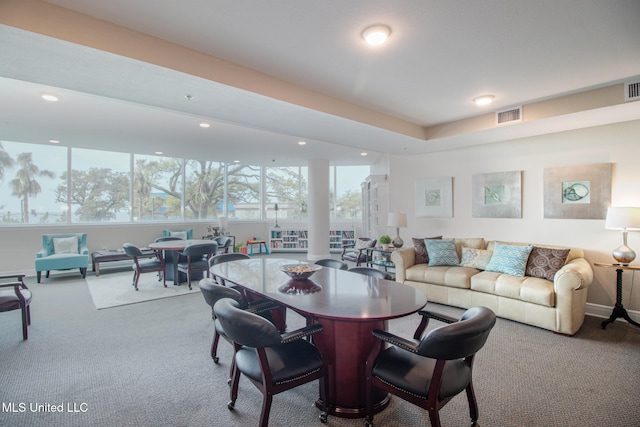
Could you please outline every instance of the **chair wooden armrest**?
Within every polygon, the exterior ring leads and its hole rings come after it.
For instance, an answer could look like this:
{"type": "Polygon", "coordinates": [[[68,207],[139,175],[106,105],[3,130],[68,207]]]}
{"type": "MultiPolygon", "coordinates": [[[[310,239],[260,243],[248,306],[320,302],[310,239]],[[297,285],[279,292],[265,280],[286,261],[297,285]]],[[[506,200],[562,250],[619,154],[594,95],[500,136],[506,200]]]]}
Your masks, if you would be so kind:
{"type": "Polygon", "coordinates": [[[286,343],[301,339],[314,334],[318,332],[322,331],[323,327],[319,324],[312,324],[314,325],[309,325],[294,331],[282,334],[282,343],[286,343]]]}
{"type": "Polygon", "coordinates": [[[422,318],[421,322],[417,328],[414,334],[413,338],[417,340],[420,339],[424,331],[428,325],[429,319],[433,319],[449,324],[456,322],[460,320],[453,317],[444,315],[437,313],[424,310],[420,310],[418,313],[422,318]]]}
{"type": "Polygon", "coordinates": [[[376,329],[372,331],[372,335],[380,340],[388,343],[413,353],[417,353],[417,347],[419,343],[405,338],[400,337],[389,332],[382,330],[376,329]]]}

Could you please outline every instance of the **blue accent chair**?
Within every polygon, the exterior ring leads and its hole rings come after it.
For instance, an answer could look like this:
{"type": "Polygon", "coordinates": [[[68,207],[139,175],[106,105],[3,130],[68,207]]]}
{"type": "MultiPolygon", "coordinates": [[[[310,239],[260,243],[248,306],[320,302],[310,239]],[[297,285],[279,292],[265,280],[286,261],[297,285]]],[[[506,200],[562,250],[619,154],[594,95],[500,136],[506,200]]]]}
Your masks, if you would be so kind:
{"type": "Polygon", "coordinates": [[[86,272],[89,261],[89,251],[86,245],[87,233],[70,233],[68,234],[44,234],[42,237],[42,249],[36,254],[35,265],[35,269],[37,276],[37,282],[41,283],[41,273],[45,270],[47,279],[51,270],[66,270],[79,268],[83,278],[86,278],[86,272]],[[78,246],[77,247],[77,253],[70,252],[60,253],[55,253],[54,244],[54,239],[69,238],[70,237],[77,237],[78,246]]]}
{"type": "Polygon", "coordinates": [[[183,229],[175,230],[163,229],[162,234],[163,237],[179,237],[185,239],[185,234],[187,240],[193,239],[193,229],[183,229]]]}

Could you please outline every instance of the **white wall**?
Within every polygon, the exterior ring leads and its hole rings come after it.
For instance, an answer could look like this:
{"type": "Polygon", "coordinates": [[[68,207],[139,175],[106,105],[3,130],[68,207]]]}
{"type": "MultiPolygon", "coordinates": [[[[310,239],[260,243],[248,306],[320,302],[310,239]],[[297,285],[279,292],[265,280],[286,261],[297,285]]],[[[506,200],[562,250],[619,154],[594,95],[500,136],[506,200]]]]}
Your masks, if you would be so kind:
{"type": "MultiPolygon", "coordinates": [[[[390,206],[394,206],[394,211],[408,212],[408,228],[400,231],[406,245],[411,243],[410,237],[424,237],[441,234],[450,237],[475,237],[567,246],[583,248],[589,261],[613,262],[611,251],[622,243],[620,232],[604,229],[604,220],[543,219],[543,172],[545,168],[598,163],[613,163],[612,205],[640,206],[640,120],[629,122],[546,135],[412,157],[392,156],[390,163],[390,206]],[[471,194],[473,174],[522,170],[523,191],[522,219],[472,218],[471,194]],[[421,178],[453,177],[453,218],[416,218],[414,206],[415,181],[421,178]]],[[[588,303],[611,307],[615,302],[615,270],[594,267],[595,280],[589,289],[588,303]]],[[[640,310],[640,275],[636,279],[632,272],[625,272],[623,280],[624,304],[628,309],[640,310]]],[[[640,255],[640,233],[629,233],[629,245],[640,255]]]]}

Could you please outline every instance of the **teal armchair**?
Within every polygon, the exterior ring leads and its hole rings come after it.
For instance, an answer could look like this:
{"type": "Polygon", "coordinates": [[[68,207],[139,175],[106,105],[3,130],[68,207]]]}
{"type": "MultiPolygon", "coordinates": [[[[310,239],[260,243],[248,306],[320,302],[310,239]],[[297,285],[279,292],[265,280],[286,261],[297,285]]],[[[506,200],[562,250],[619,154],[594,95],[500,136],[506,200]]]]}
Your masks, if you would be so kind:
{"type": "Polygon", "coordinates": [[[163,229],[162,233],[162,237],[179,237],[183,239],[187,239],[188,240],[193,238],[193,229],[187,229],[173,230],[163,229]]]}
{"type": "Polygon", "coordinates": [[[37,282],[41,283],[41,274],[45,270],[47,279],[51,270],[65,270],[79,268],[83,278],[86,278],[86,272],[89,261],[89,251],[86,245],[87,237],[87,233],[71,233],[67,234],[44,234],[42,237],[42,249],[36,254],[35,265],[35,269],[37,276],[37,282]]]}

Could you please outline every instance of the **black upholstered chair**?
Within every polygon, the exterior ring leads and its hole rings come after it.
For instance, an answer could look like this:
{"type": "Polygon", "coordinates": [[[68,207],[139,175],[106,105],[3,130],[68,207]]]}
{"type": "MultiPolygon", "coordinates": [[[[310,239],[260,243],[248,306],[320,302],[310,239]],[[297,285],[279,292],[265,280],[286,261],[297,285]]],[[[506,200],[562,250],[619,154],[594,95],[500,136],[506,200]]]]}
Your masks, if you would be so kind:
{"type": "Polygon", "coordinates": [[[356,267],[363,263],[366,263],[368,259],[366,248],[372,248],[376,246],[377,240],[364,237],[359,237],[354,244],[343,245],[343,250],[340,258],[344,261],[350,261],[356,263],[356,267]]]}
{"type": "Polygon", "coordinates": [[[348,264],[339,260],[330,258],[325,258],[327,259],[321,259],[316,261],[315,264],[320,265],[326,267],[338,269],[343,270],[348,270],[348,264]]]}
{"type": "Polygon", "coordinates": [[[130,243],[123,244],[124,253],[133,258],[134,263],[131,268],[134,270],[133,285],[138,292],[138,282],[141,274],[153,272],[156,272],[161,275],[165,287],[167,287],[166,283],[165,264],[164,258],[161,251],[156,252],[157,257],[150,260],[141,261],[137,258],[143,255],[142,251],[135,245],[130,243]]]}
{"type": "MultiPolygon", "coordinates": [[[[225,253],[223,254],[218,254],[210,258],[209,259],[209,266],[210,268],[215,265],[227,262],[238,260],[246,259],[250,259],[249,255],[240,253],[225,253]]],[[[213,277],[216,282],[218,282],[218,278],[214,275],[213,277]]],[[[220,280],[220,284],[224,285],[224,281],[220,280]]]]}
{"type": "Polygon", "coordinates": [[[234,357],[235,362],[228,408],[232,410],[236,403],[240,374],[245,376],[264,394],[260,420],[260,427],[267,427],[272,401],[274,395],[318,379],[320,383],[320,400],[324,404],[320,418],[323,423],[327,423],[325,367],[319,351],[312,343],[304,338],[321,331],[323,326],[315,324],[282,335],[272,323],[257,315],[238,308],[238,303],[230,299],[222,299],[215,304],[214,311],[225,333],[234,343],[235,352],[234,357]]]}
{"type": "Polygon", "coordinates": [[[355,267],[348,270],[352,272],[382,279],[391,280],[394,278],[390,274],[384,271],[373,268],[367,267],[355,267]]]}
{"type": "Polygon", "coordinates": [[[439,410],[455,396],[463,391],[466,391],[472,425],[476,426],[478,418],[478,407],[472,381],[472,372],[475,355],[484,345],[496,321],[496,315],[487,307],[473,307],[464,312],[460,320],[421,310],[423,320],[414,335],[414,339],[406,339],[382,330],[374,330],[373,335],[378,339],[368,358],[366,365],[367,388],[366,393],[366,426],[373,427],[373,413],[372,392],[374,387],[386,391],[427,410],[432,427],[440,427],[439,410]],[[430,317],[448,324],[432,330],[421,337],[430,317]],[[383,342],[388,343],[389,347],[380,351],[383,342]]]}
{"type": "Polygon", "coordinates": [[[8,275],[0,276],[0,280],[10,279],[10,282],[0,283],[0,312],[4,312],[16,310],[21,310],[22,322],[23,340],[28,340],[28,327],[31,323],[30,309],[30,305],[32,298],[32,294],[24,282],[24,274],[8,275]]]}
{"type": "Polygon", "coordinates": [[[238,290],[215,283],[212,278],[203,278],[199,283],[199,287],[207,304],[211,307],[212,313],[212,317],[215,326],[213,339],[211,347],[211,356],[216,365],[219,361],[217,350],[220,336],[231,342],[225,334],[219,322],[216,318],[215,313],[213,309],[216,302],[223,298],[230,298],[236,301],[240,309],[249,310],[254,313],[258,314],[270,321],[274,322],[270,311],[279,309],[280,305],[266,301],[251,306],[242,294],[238,290]]]}
{"type": "Polygon", "coordinates": [[[218,253],[228,253],[232,246],[233,241],[231,237],[225,236],[218,236],[214,238],[214,240],[218,246],[218,253]]]}
{"type": "Polygon", "coordinates": [[[217,245],[214,241],[210,243],[194,244],[186,247],[179,255],[186,260],[178,262],[177,267],[179,272],[184,272],[187,277],[188,288],[192,290],[191,279],[192,273],[203,272],[209,277],[209,264],[208,260],[217,253],[217,245]]]}

